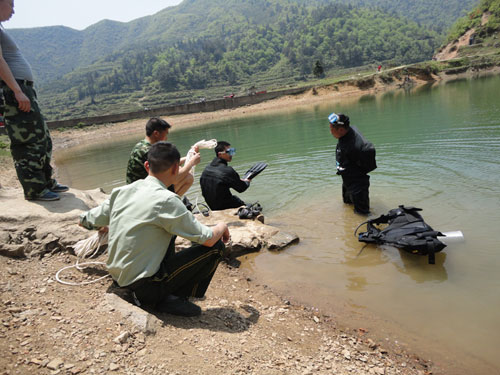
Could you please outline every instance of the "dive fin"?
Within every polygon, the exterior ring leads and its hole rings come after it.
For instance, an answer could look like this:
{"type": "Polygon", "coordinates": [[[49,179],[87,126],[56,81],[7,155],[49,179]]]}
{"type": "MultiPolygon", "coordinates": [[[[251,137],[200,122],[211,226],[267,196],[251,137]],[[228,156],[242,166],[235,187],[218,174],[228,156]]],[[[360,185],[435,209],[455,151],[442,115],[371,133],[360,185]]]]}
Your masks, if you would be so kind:
{"type": "Polygon", "coordinates": [[[250,180],[256,176],[265,169],[268,165],[267,163],[262,162],[258,162],[247,171],[243,177],[243,179],[248,179],[250,180]]]}

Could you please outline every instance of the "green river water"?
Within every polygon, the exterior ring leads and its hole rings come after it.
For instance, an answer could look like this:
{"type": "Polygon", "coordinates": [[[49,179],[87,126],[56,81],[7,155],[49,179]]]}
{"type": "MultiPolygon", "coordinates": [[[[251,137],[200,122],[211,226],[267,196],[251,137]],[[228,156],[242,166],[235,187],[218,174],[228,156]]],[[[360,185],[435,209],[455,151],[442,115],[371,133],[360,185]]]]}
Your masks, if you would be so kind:
{"type": "MultiPolygon", "coordinates": [[[[172,132],[169,138],[185,155],[190,145],[201,139],[228,140],[238,150],[231,165],[242,174],[257,161],[266,161],[269,166],[240,197],[248,202],[259,201],[263,207],[267,222],[298,234],[302,242],[279,253],[261,252],[243,263],[276,289],[335,314],[342,314],[353,327],[364,327],[382,338],[391,334],[402,337],[402,342],[431,356],[437,362],[452,362],[467,373],[500,373],[500,252],[496,236],[500,221],[500,76],[492,76],[381,94],[348,101],[323,103],[315,106],[286,108],[278,113],[251,116],[172,132]],[[435,266],[427,264],[426,258],[405,254],[393,248],[382,249],[370,245],[360,253],[362,246],[353,235],[354,229],[364,220],[341,202],[341,178],[335,175],[335,140],[329,132],[327,117],[331,111],[347,113],[351,120],[376,147],[378,168],[372,173],[370,194],[373,214],[379,215],[401,204],[422,207],[425,220],[438,231],[463,231],[465,242],[450,245],[437,255],[435,266]]],[[[141,128],[137,133],[105,145],[101,144],[60,151],[55,155],[60,181],[80,189],[102,187],[107,191],[124,183],[126,165],[131,148],[143,136],[141,128]]],[[[196,181],[187,195],[192,201],[201,196],[198,180],[203,168],[214,156],[213,150],[202,150],[202,162],[196,169],[196,181]]]]}

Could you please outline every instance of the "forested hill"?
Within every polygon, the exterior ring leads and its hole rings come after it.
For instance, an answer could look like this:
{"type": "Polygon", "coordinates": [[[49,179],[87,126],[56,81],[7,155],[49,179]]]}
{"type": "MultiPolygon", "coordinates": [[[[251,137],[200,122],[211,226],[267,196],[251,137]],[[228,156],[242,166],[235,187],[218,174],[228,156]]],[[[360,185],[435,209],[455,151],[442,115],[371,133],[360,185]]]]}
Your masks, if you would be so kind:
{"type": "MultiPolygon", "coordinates": [[[[430,0],[338,0],[338,2],[360,6],[378,7],[388,13],[407,18],[411,20],[431,28],[440,33],[446,33],[449,27],[454,24],[459,17],[463,16],[477,4],[479,0],[446,0],[442,1],[430,0]]],[[[327,3],[331,0],[316,0],[323,3],[327,3]]]]}
{"type": "MultiPolygon", "coordinates": [[[[29,29],[17,29],[9,30],[32,65],[38,81],[43,83],[58,77],[75,69],[84,67],[114,52],[139,46],[167,45],[180,41],[218,36],[236,31],[241,34],[244,25],[250,32],[254,25],[266,25],[275,26],[285,24],[293,29],[295,25],[289,25],[290,17],[302,24],[303,18],[315,8],[320,8],[335,2],[331,0],[184,0],[179,6],[167,8],[152,16],[145,17],[126,23],[106,20],[93,25],[82,31],[78,31],[65,27],[48,27],[29,29]]],[[[478,0],[338,0],[337,2],[351,3],[363,6],[375,6],[399,18],[404,17],[428,25],[439,32],[445,29],[472,7],[478,0]]],[[[332,18],[338,16],[334,13],[324,15],[332,18]]],[[[8,22],[3,25],[8,29],[8,22]]]]}
{"type": "MultiPolygon", "coordinates": [[[[433,5],[434,20],[433,27],[412,21],[426,15],[428,0],[350,0],[358,5],[324,0],[184,0],[181,4],[163,10],[154,15],[123,23],[104,20],[80,32],[64,27],[10,30],[33,67],[42,96],[53,103],[44,102],[48,117],[59,116],[61,108],[94,105],[96,97],[114,98],[114,102],[131,100],[131,110],[164,102],[166,93],[176,93],[178,98],[193,96],[190,90],[205,90],[218,87],[241,91],[253,85],[274,83],[278,86],[341,69],[381,63],[385,65],[411,63],[429,59],[445,37],[438,27],[465,10],[472,0],[444,0],[433,5]]],[[[65,116],[73,116],[86,112],[82,110],[65,116]]]]}

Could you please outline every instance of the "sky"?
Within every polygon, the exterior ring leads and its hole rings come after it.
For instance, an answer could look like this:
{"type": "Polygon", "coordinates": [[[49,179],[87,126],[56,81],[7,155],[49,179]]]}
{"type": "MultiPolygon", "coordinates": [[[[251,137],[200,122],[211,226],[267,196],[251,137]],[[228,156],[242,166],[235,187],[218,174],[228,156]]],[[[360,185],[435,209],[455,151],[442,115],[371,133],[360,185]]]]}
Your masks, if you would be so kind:
{"type": "Polygon", "coordinates": [[[153,14],[167,7],[179,4],[183,0],[14,0],[15,13],[9,21],[3,22],[3,26],[7,29],[18,28],[28,28],[44,26],[64,25],[79,30],[81,30],[104,19],[126,22],[130,21],[134,19],[153,14]]]}

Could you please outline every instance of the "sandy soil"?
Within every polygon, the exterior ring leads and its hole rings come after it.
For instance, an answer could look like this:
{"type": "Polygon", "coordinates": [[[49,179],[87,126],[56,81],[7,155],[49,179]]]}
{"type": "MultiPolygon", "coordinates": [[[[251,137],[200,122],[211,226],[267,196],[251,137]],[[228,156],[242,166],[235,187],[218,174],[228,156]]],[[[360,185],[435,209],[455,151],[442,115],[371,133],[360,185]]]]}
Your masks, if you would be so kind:
{"type": "Polygon", "coordinates": [[[109,278],[92,285],[76,287],[61,285],[53,280],[57,270],[74,262],[74,257],[63,252],[39,259],[20,260],[0,257],[0,288],[1,292],[0,309],[0,349],[3,354],[0,360],[0,373],[5,374],[109,374],[333,374],[432,374],[431,364],[404,352],[396,346],[390,347],[370,339],[370,334],[361,327],[347,331],[338,328],[336,322],[313,307],[306,307],[277,295],[242,272],[225,264],[220,265],[205,300],[197,302],[203,309],[202,316],[194,318],[184,318],[163,314],[156,314],[162,325],[153,336],[144,334],[106,302],[105,294],[110,285],[109,278]]]}

